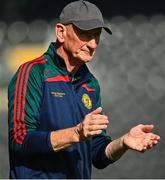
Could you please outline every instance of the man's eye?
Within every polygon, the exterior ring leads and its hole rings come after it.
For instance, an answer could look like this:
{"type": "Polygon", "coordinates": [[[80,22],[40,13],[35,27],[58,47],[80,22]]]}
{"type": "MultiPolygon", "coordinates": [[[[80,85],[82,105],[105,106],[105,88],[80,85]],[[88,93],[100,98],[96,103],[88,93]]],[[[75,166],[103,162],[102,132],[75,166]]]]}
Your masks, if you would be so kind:
{"type": "Polygon", "coordinates": [[[78,34],[83,35],[88,34],[86,32],[82,30],[78,30],[78,34]]]}

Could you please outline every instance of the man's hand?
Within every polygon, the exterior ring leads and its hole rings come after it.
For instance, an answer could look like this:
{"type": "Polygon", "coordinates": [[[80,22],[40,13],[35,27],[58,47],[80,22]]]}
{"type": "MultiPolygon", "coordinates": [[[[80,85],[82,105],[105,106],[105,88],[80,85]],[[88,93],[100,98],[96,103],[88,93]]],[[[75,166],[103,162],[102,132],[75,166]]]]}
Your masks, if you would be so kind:
{"type": "Polygon", "coordinates": [[[97,109],[85,116],[84,120],[81,123],[74,127],[64,129],[53,131],[51,132],[50,139],[52,147],[55,152],[57,152],[70,146],[81,141],[87,140],[89,138],[95,135],[101,134],[103,129],[106,129],[108,124],[108,117],[104,115],[101,115],[102,109],[101,107],[97,108],[97,109]]]}
{"type": "Polygon", "coordinates": [[[108,117],[106,116],[101,114],[102,110],[102,108],[100,107],[98,108],[92,112],[86,115],[84,119],[81,123],[77,125],[77,127],[76,131],[80,138],[80,142],[81,140],[85,140],[91,137],[102,133],[102,130],[107,128],[109,121],[108,122],[108,117]]]}
{"type": "Polygon", "coordinates": [[[141,124],[134,127],[126,134],[108,144],[105,150],[106,156],[110,159],[115,161],[119,159],[128,149],[132,149],[137,151],[140,152],[145,152],[146,149],[150,149],[151,148],[159,142],[160,138],[161,137],[151,132],[153,130],[154,126],[152,125],[143,125],[141,124]]]}
{"type": "Polygon", "coordinates": [[[160,140],[160,136],[153,133],[152,132],[154,125],[145,125],[141,124],[132,128],[127,134],[123,136],[123,141],[124,145],[125,145],[129,148],[140,152],[144,152],[147,149],[149,149],[156,145],[159,141],[160,140]]]}

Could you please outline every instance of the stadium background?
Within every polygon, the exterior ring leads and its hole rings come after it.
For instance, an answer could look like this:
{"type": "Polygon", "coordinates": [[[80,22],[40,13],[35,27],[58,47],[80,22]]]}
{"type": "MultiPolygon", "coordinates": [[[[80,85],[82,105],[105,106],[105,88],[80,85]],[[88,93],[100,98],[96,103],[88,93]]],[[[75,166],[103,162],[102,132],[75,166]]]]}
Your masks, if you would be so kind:
{"type": "MultiPolygon", "coordinates": [[[[108,131],[112,138],[116,138],[138,123],[153,123],[156,127],[155,132],[161,135],[161,143],[156,147],[143,154],[131,151],[124,155],[119,161],[103,170],[98,170],[94,168],[92,178],[141,178],[165,178],[165,171],[163,170],[165,166],[165,134],[163,130],[165,127],[165,35],[165,8],[161,0],[153,1],[145,0],[141,1],[135,0],[91,0],[102,10],[107,22],[112,29],[113,34],[110,38],[105,32],[102,33],[100,46],[93,62],[89,64],[89,67],[100,81],[102,87],[101,91],[105,113],[110,116],[110,124],[108,131]]],[[[13,74],[21,63],[38,56],[46,50],[50,42],[55,40],[53,26],[63,6],[71,1],[67,0],[52,1],[50,0],[2,0],[0,7],[0,178],[8,178],[9,163],[8,162],[7,135],[7,86],[13,74]]]]}

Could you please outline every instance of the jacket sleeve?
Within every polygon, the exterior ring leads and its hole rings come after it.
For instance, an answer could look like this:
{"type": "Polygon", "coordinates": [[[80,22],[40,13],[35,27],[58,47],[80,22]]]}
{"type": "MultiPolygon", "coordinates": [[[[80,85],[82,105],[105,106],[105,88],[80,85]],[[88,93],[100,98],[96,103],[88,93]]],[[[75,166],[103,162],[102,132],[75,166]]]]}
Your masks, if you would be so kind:
{"type": "MultiPolygon", "coordinates": [[[[109,164],[115,162],[111,160],[106,157],[105,150],[107,145],[112,141],[110,136],[106,135],[106,130],[103,130],[102,134],[100,135],[98,135],[92,138],[92,162],[95,167],[99,169],[102,169],[109,165],[109,164]]],[[[101,100],[100,91],[100,87],[98,82],[96,79],[95,83],[96,95],[97,103],[97,107],[102,107],[101,100]]]]}
{"type": "Polygon", "coordinates": [[[40,70],[39,66],[46,61],[42,60],[35,63],[26,63],[21,66],[20,67],[17,72],[13,77],[9,85],[8,90],[8,104],[9,138],[9,147],[10,151],[14,152],[18,152],[19,154],[24,156],[33,154],[37,153],[49,153],[53,151],[51,146],[50,139],[50,132],[39,131],[39,121],[38,117],[40,109],[42,99],[43,89],[43,79],[40,70]]]}

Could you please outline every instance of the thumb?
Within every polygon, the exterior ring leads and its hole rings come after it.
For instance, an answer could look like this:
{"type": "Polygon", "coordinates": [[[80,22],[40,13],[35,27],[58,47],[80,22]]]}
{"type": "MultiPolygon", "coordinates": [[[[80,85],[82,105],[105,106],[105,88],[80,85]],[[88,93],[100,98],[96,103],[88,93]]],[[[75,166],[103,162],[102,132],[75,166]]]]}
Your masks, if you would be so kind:
{"type": "Polygon", "coordinates": [[[143,131],[147,133],[152,131],[154,127],[154,125],[152,124],[150,125],[144,125],[142,128],[143,131]]]}
{"type": "Polygon", "coordinates": [[[98,107],[98,108],[91,112],[90,114],[100,114],[102,111],[102,107],[98,107]]]}

